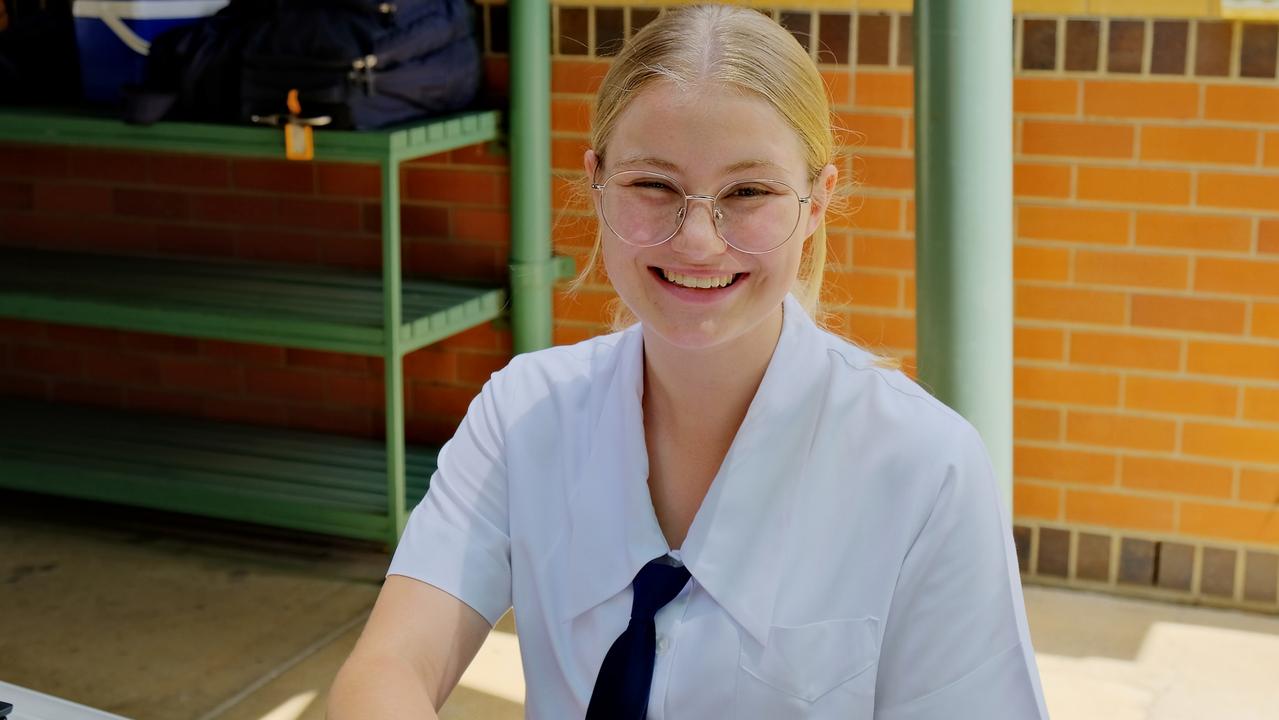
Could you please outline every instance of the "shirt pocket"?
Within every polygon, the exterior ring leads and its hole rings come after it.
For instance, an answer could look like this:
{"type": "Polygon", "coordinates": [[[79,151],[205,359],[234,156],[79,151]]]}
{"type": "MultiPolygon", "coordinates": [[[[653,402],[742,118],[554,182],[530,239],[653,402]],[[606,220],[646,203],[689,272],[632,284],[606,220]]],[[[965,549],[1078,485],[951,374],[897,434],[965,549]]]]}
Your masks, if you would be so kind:
{"type": "Polygon", "coordinates": [[[740,720],[790,718],[851,720],[872,717],[876,670],[879,654],[879,619],[872,617],[826,621],[799,626],[772,626],[766,646],[744,643],[739,656],[734,716],[740,720]]]}

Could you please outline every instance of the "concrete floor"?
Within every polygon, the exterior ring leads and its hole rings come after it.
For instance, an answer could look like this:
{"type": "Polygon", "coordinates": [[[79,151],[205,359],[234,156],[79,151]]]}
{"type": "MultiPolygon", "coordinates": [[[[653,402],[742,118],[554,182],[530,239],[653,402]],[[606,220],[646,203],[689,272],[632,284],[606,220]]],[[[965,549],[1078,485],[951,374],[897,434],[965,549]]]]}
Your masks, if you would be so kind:
{"type": "MultiPolygon", "coordinates": [[[[139,720],[322,720],[326,688],[357,637],[373,601],[389,557],[368,545],[182,516],[0,491],[0,679],[139,720]]],[[[1031,587],[1026,590],[1027,607],[1050,711],[1054,720],[1279,719],[1279,618],[1115,598],[1080,592],[1031,587]]],[[[515,634],[509,616],[499,624],[440,715],[444,720],[521,718],[524,689],[515,634]]]]}

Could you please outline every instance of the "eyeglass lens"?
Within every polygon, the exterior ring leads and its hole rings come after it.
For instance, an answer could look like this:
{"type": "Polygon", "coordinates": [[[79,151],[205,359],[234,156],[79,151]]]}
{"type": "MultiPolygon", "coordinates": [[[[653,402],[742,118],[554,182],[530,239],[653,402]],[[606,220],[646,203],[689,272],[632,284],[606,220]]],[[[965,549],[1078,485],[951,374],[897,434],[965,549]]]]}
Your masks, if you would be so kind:
{"type": "MultiPolygon", "coordinates": [[[[691,212],[691,203],[686,207],[684,190],[668,177],[639,171],[625,171],[608,178],[602,191],[602,213],[610,229],[628,244],[644,247],[660,244],[675,234],[687,212],[691,212]]],[[[801,214],[801,202],[795,191],[783,183],[765,180],[747,180],[728,185],[716,196],[714,217],[719,235],[730,245],[743,252],[758,253],[773,250],[788,240],[797,225],[801,214]]]]}

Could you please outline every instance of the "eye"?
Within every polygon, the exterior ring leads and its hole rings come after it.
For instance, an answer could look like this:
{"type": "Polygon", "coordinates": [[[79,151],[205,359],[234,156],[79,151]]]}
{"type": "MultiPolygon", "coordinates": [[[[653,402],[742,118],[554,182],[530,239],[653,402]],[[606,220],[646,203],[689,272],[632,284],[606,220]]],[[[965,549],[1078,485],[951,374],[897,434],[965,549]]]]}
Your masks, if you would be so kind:
{"type": "Polygon", "coordinates": [[[746,199],[764,197],[770,195],[775,194],[771,188],[765,185],[753,183],[732,186],[725,195],[726,197],[746,199]]]}

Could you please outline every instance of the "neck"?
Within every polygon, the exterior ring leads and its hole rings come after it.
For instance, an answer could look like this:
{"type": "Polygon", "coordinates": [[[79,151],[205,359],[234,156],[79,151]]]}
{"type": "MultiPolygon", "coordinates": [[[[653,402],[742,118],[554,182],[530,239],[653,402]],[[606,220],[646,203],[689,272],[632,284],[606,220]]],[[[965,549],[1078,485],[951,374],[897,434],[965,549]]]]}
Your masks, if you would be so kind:
{"type": "Polygon", "coordinates": [[[670,345],[652,333],[644,332],[644,385],[643,404],[646,427],[660,417],[659,426],[684,438],[731,439],[736,433],[762,380],[780,336],[783,315],[781,306],[745,335],[714,347],[691,350],[670,345]]]}

